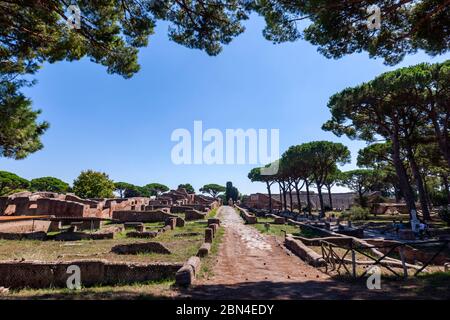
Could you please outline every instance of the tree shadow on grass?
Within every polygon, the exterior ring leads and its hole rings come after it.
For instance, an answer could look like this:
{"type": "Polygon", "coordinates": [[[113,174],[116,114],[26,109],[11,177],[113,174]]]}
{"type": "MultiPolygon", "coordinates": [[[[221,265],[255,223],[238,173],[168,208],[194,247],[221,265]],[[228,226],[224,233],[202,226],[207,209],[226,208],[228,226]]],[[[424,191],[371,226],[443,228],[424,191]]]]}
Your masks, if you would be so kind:
{"type": "MultiPolygon", "coordinates": [[[[182,294],[193,299],[242,299],[297,300],[367,300],[420,299],[450,299],[450,282],[443,283],[439,282],[442,277],[433,277],[433,280],[413,279],[404,280],[392,279],[385,279],[382,283],[381,289],[377,290],[368,290],[366,283],[366,279],[350,279],[346,280],[338,279],[333,279],[325,281],[279,282],[265,281],[240,283],[227,285],[223,284],[205,284],[194,286],[192,288],[181,290],[182,294]]],[[[445,277],[446,281],[450,278],[445,277]]]]}
{"type": "Polygon", "coordinates": [[[355,279],[343,276],[337,276],[325,281],[284,281],[280,282],[268,281],[247,282],[232,284],[200,284],[187,288],[182,288],[171,286],[162,290],[152,287],[141,287],[137,290],[133,287],[128,287],[96,288],[84,288],[79,291],[73,291],[57,289],[23,295],[12,295],[0,297],[0,299],[30,299],[45,300],[49,299],[64,300],[169,300],[177,299],[194,300],[245,300],[249,299],[280,300],[380,300],[407,299],[450,299],[450,272],[445,273],[441,272],[403,279],[388,277],[382,278],[381,290],[368,290],[366,284],[366,279],[355,279]]]}

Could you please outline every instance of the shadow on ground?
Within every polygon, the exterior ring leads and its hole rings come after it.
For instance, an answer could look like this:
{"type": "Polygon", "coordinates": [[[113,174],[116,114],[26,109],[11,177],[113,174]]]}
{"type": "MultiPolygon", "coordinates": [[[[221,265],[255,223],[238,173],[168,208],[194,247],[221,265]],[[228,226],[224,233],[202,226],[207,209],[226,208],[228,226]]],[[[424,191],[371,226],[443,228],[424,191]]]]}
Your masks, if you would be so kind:
{"type": "Polygon", "coordinates": [[[168,300],[177,299],[200,300],[225,300],[229,299],[238,300],[254,299],[301,300],[348,300],[355,299],[370,300],[417,299],[450,299],[450,273],[441,272],[414,277],[407,280],[389,277],[382,278],[381,290],[368,290],[366,284],[366,279],[353,279],[349,277],[338,276],[325,281],[284,281],[279,282],[269,281],[247,282],[232,284],[200,284],[187,288],[179,288],[169,284],[163,287],[151,285],[137,286],[84,288],[79,291],[70,291],[66,289],[48,289],[44,292],[26,290],[25,294],[13,294],[0,297],[0,299],[33,299],[44,300],[48,299],[67,300],[89,300],[93,299],[106,300],[118,299],[123,300],[168,300]]]}
{"type": "Polygon", "coordinates": [[[332,279],[327,281],[283,282],[275,282],[267,281],[239,283],[230,285],[216,285],[212,284],[208,285],[198,285],[188,289],[180,290],[183,296],[187,296],[193,299],[287,299],[298,300],[303,299],[326,300],[343,300],[361,299],[365,300],[420,299],[450,299],[450,282],[448,277],[438,276],[430,278],[417,278],[405,280],[395,279],[385,279],[382,283],[381,290],[368,290],[366,284],[366,279],[332,279]]]}

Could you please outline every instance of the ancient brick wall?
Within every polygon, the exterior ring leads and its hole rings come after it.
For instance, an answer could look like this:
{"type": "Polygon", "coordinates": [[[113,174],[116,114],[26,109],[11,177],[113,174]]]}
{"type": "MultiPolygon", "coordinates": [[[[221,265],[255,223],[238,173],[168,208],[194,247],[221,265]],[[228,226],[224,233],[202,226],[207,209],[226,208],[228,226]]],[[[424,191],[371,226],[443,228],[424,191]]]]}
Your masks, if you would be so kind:
{"type": "Polygon", "coordinates": [[[0,222],[0,232],[5,233],[21,233],[42,231],[47,232],[49,228],[51,223],[50,221],[34,220],[34,222],[31,220],[23,220],[19,221],[0,222]]]}
{"type": "Polygon", "coordinates": [[[177,217],[178,216],[164,212],[160,210],[154,211],[114,211],[112,217],[113,219],[118,220],[122,222],[162,222],[169,218],[177,217]]]}
{"type": "Polygon", "coordinates": [[[87,216],[89,213],[89,206],[87,205],[75,202],[55,199],[42,198],[37,200],[37,206],[36,215],[51,215],[69,217],[78,217],[87,216]]]}
{"type": "Polygon", "coordinates": [[[132,283],[159,280],[170,278],[174,278],[177,270],[181,268],[183,264],[171,263],[152,263],[148,264],[130,263],[118,263],[108,262],[104,260],[82,260],[84,261],[60,262],[50,262],[28,261],[24,262],[10,261],[0,261],[0,286],[11,288],[21,288],[25,287],[36,288],[61,287],[66,287],[66,282],[70,274],[67,273],[68,266],[75,265],[80,267],[81,275],[81,283],[83,286],[104,285],[108,284],[111,285],[122,283],[132,283]]]}

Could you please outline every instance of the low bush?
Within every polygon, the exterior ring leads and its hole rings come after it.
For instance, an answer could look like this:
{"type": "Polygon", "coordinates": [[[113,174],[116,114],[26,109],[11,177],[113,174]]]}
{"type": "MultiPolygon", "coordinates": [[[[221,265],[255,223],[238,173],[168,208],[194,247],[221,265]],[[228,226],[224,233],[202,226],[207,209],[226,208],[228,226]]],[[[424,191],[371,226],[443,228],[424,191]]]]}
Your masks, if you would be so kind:
{"type": "Polygon", "coordinates": [[[438,213],[439,217],[445,222],[446,222],[449,227],[450,225],[450,207],[448,206],[444,206],[446,207],[441,208],[438,213]]]}
{"type": "Polygon", "coordinates": [[[370,212],[368,208],[364,208],[360,206],[353,206],[347,211],[346,211],[341,214],[341,218],[347,219],[352,221],[363,220],[368,220],[370,212]]]}

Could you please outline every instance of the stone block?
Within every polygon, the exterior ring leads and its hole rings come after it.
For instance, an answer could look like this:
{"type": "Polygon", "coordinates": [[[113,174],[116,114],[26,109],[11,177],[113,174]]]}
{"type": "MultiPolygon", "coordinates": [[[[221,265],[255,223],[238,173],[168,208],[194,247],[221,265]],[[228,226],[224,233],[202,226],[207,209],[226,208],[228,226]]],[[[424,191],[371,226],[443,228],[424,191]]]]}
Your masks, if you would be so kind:
{"type": "Polygon", "coordinates": [[[206,213],[201,212],[196,210],[187,210],[189,211],[185,211],[185,220],[189,221],[194,220],[201,220],[206,218],[206,213]]]}
{"type": "Polygon", "coordinates": [[[167,220],[166,218],[165,225],[170,227],[171,230],[174,230],[176,228],[176,224],[177,220],[176,218],[168,218],[167,220]]]}
{"type": "Polygon", "coordinates": [[[133,254],[148,253],[171,254],[171,251],[162,244],[158,242],[147,242],[145,243],[136,243],[120,245],[117,245],[112,248],[111,251],[117,254],[133,254]]]}
{"type": "Polygon", "coordinates": [[[207,243],[211,243],[213,242],[214,232],[213,234],[213,229],[211,228],[206,228],[205,231],[205,242],[207,243]]]}
{"type": "Polygon", "coordinates": [[[157,236],[158,234],[159,233],[155,231],[151,231],[141,232],[134,231],[132,232],[128,232],[126,235],[126,237],[133,238],[153,238],[157,236]]]}
{"type": "Polygon", "coordinates": [[[220,219],[216,218],[212,218],[208,219],[208,225],[212,224],[216,224],[220,226],[220,219]]]}
{"type": "Polygon", "coordinates": [[[185,220],[179,217],[177,217],[176,220],[176,227],[184,227],[185,225],[185,220]]]}
{"type": "Polygon", "coordinates": [[[203,243],[203,244],[199,249],[197,255],[199,257],[204,257],[208,255],[211,249],[211,243],[203,243]]]}

